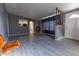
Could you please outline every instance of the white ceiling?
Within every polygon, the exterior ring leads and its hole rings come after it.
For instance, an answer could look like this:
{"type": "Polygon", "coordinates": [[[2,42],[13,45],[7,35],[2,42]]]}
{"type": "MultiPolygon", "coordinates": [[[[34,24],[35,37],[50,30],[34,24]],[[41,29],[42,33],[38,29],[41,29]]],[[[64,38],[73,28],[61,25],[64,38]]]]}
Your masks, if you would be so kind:
{"type": "Polygon", "coordinates": [[[6,3],[5,6],[7,11],[10,13],[21,16],[32,18],[38,20],[42,18],[43,17],[50,15],[55,14],[55,8],[57,7],[63,11],[64,12],[65,12],[75,9],[79,7],[79,3],[6,3]]]}

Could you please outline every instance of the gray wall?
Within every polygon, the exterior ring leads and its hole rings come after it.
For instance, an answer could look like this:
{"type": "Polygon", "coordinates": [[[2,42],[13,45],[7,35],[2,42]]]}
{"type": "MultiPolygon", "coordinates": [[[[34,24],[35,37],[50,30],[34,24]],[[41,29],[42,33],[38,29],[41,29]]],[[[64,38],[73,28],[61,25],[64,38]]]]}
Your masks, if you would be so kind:
{"type": "Polygon", "coordinates": [[[7,13],[4,7],[4,6],[5,5],[0,3],[0,34],[2,34],[3,35],[5,40],[7,40],[7,35],[8,37],[7,32],[7,13]]]}
{"type": "MultiPolygon", "coordinates": [[[[9,28],[9,35],[17,34],[22,33],[28,33],[29,32],[28,29],[29,29],[28,26],[24,27],[19,27],[19,26],[18,22],[21,17],[16,15],[10,14],[9,12],[8,16],[9,28]]],[[[28,20],[28,18],[26,18],[24,19],[28,20]]]]}

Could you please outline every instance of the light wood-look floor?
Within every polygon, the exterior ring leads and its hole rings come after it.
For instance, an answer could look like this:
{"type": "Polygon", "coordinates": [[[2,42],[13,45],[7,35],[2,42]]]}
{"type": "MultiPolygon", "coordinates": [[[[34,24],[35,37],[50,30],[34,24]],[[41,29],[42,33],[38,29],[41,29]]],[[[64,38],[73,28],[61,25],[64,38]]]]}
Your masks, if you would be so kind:
{"type": "MultiPolygon", "coordinates": [[[[44,35],[40,34],[42,35],[32,35],[28,36],[30,35],[19,36],[17,37],[20,41],[21,42],[21,46],[17,49],[14,49],[10,52],[6,54],[3,55],[10,56],[79,56],[79,41],[67,39],[55,40],[49,37],[49,36],[44,35]]],[[[9,38],[9,41],[15,40],[13,38],[9,38]]]]}

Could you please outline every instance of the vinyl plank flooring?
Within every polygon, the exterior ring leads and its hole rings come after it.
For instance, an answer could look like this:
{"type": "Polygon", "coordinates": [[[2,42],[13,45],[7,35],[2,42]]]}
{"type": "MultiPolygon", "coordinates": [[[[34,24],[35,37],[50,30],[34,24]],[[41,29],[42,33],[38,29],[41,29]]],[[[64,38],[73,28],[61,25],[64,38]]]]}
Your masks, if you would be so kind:
{"type": "MultiPolygon", "coordinates": [[[[29,35],[19,36],[15,37],[20,41],[21,44],[19,48],[18,49],[14,49],[10,52],[2,55],[9,56],[79,56],[79,41],[75,40],[68,39],[54,40],[54,39],[49,37],[49,36],[42,34],[38,34],[40,35],[31,35],[31,38],[29,35]]],[[[17,40],[15,38],[10,37],[8,41],[10,41],[17,40]]]]}

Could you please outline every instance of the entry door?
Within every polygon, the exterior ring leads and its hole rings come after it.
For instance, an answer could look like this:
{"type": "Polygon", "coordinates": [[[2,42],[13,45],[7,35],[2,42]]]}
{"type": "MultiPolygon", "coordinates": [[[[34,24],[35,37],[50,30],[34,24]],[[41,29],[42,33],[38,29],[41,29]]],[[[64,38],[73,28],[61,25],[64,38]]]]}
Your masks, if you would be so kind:
{"type": "Polygon", "coordinates": [[[29,23],[29,33],[34,33],[34,23],[35,22],[31,21],[29,23]]]}
{"type": "Polygon", "coordinates": [[[79,18],[72,18],[74,19],[70,19],[66,20],[65,25],[65,37],[74,39],[78,39],[79,41],[79,18]]]}
{"type": "Polygon", "coordinates": [[[70,38],[74,38],[74,32],[75,24],[76,24],[74,19],[68,19],[67,21],[66,19],[65,26],[65,37],[70,38]]]}

